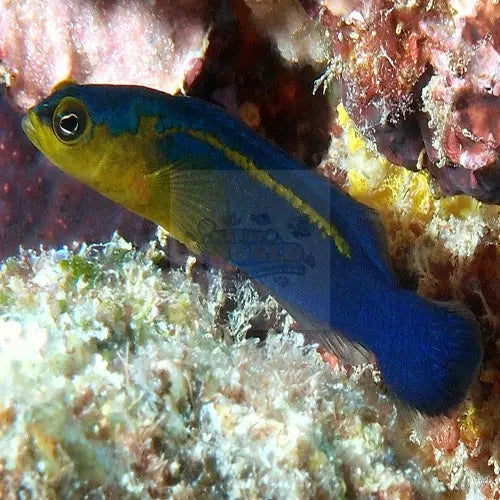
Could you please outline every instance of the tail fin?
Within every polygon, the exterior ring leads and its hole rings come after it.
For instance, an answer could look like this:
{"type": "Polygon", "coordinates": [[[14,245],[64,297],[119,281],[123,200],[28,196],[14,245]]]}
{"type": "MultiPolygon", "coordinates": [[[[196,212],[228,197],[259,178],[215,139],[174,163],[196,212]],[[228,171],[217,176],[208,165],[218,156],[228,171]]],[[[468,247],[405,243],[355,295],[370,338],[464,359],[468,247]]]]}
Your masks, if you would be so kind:
{"type": "Polygon", "coordinates": [[[456,407],[462,402],[478,373],[483,353],[482,341],[477,323],[469,311],[457,305],[431,302],[407,290],[395,290],[389,298],[392,311],[386,324],[386,329],[378,336],[374,352],[379,364],[385,384],[394,395],[409,405],[425,414],[434,415],[442,414],[456,407]]]}

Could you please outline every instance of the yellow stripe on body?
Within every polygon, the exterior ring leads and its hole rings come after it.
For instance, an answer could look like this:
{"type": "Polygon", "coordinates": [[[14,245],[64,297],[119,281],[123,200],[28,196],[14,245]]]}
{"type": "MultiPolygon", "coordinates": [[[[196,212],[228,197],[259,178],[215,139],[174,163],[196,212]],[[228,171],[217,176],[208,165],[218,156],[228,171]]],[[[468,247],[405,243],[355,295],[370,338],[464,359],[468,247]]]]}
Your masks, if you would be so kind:
{"type": "Polygon", "coordinates": [[[259,182],[267,187],[286,201],[303,215],[325,235],[331,238],[340,254],[349,259],[351,258],[350,248],[347,242],[341,235],[334,225],[324,218],[312,207],[293,192],[290,188],[286,187],[278,182],[266,171],[257,167],[254,162],[237,151],[228,147],[216,137],[212,135],[202,131],[194,129],[184,129],[175,127],[164,131],[168,134],[179,133],[185,133],[194,138],[203,141],[223,153],[225,157],[249,173],[249,175],[259,182]]]}

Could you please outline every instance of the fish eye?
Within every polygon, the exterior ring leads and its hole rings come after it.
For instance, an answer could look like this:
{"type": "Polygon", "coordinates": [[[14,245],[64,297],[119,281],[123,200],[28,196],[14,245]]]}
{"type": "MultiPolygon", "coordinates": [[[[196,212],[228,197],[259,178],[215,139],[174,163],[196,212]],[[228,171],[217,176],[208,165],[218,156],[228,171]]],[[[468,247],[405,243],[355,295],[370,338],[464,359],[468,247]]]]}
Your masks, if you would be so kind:
{"type": "Polygon", "coordinates": [[[72,98],[68,98],[61,101],[54,112],[52,123],[52,127],[55,135],[62,143],[71,144],[77,142],[82,136],[87,129],[89,122],[89,117],[84,105],[79,100],[72,98]]]}

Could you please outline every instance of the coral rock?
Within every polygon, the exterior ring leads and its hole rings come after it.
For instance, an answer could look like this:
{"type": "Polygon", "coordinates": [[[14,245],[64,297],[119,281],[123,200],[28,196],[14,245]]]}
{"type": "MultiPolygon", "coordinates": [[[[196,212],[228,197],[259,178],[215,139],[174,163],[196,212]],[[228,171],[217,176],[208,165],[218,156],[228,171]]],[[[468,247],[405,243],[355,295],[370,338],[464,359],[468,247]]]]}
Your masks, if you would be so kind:
{"type": "Polygon", "coordinates": [[[431,164],[429,168],[446,194],[466,193],[484,201],[500,203],[500,48],[498,29],[500,10],[493,0],[478,0],[467,3],[427,2],[398,2],[390,0],[372,0],[361,5],[322,1],[323,9],[311,9],[310,2],[306,2],[311,13],[321,18],[330,33],[333,50],[332,66],[341,80],[343,104],[363,134],[376,143],[379,150],[392,162],[415,170],[421,167],[420,154],[424,147],[431,164]]]}
{"type": "Polygon", "coordinates": [[[144,2],[139,0],[97,1],[87,2],[55,0],[49,3],[38,0],[26,0],[18,1],[0,0],[0,57],[12,76],[11,94],[19,105],[26,110],[42,97],[49,94],[52,87],[61,80],[71,78],[83,83],[124,83],[145,85],[173,93],[183,88],[186,76],[193,80],[192,70],[200,69],[199,61],[207,48],[209,28],[209,2],[194,0],[144,2]]]}

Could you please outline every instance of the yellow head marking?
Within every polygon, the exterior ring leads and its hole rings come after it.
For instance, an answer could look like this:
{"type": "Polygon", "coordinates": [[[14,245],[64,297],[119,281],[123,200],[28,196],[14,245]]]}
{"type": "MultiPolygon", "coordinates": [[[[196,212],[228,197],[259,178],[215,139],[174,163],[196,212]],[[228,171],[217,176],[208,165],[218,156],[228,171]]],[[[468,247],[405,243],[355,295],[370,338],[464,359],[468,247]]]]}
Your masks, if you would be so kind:
{"type": "Polygon", "coordinates": [[[76,165],[80,163],[85,164],[89,159],[87,143],[93,138],[93,126],[85,106],[81,101],[73,97],[63,97],[58,103],[51,120],[40,118],[33,109],[29,111],[27,116],[23,121],[23,128],[30,139],[51,161],[64,170],[80,179],[79,170],[76,165]]]}
{"type": "MultiPolygon", "coordinates": [[[[145,176],[157,169],[163,164],[163,159],[155,155],[155,150],[150,146],[157,134],[155,129],[156,117],[141,117],[136,134],[124,133],[116,135],[112,135],[107,125],[94,125],[92,129],[92,137],[86,148],[87,155],[83,159],[72,157],[72,169],[77,169],[81,172],[79,176],[74,171],[70,173],[112,200],[139,214],[147,217],[149,213],[149,205],[151,201],[151,192],[145,180],[145,176]]],[[[70,169],[62,167],[66,172],[70,169]]]]}
{"type": "Polygon", "coordinates": [[[146,215],[150,192],[144,181],[144,176],[161,165],[162,159],[154,157],[150,142],[157,134],[155,127],[156,117],[145,117],[141,118],[137,132],[112,135],[107,124],[97,125],[93,123],[83,101],[71,96],[64,96],[56,105],[51,120],[40,118],[34,110],[30,110],[23,123],[23,127],[30,140],[60,169],[118,203],[139,214],[146,215]],[[148,150],[148,157],[143,153],[148,150]]]}

